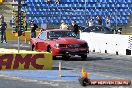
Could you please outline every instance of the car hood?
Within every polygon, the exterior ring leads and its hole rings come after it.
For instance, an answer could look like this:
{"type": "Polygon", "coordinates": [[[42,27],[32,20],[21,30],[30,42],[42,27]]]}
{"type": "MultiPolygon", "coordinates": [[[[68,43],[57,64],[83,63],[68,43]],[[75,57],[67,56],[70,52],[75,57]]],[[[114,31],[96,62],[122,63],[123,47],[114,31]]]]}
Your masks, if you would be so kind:
{"type": "Polygon", "coordinates": [[[63,37],[59,38],[56,40],[55,41],[60,44],[81,44],[86,42],[84,41],[76,38],[70,37],[63,37]]]}

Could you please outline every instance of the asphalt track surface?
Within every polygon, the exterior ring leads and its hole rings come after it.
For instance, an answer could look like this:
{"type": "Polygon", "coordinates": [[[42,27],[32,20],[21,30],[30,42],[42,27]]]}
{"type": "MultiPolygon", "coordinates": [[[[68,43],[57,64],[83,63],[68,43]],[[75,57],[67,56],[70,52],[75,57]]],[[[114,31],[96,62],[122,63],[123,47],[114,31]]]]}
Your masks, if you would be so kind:
{"type": "MultiPolygon", "coordinates": [[[[58,62],[61,61],[62,63],[62,68],[68,70],[70,70],[77,73],[80,73],[81,71],[82,65],[85,69],[85,70],[89,72],[89,75],[94,75],[102,77],[102,78],[105,77],[113,79],[128,79],[132,80],[132,56],[113,55],[109,54],[93,53],[92,54],[92,51],[88,56],[87,60],[85,61],[81,61],[80,57],[73,57],[67,61],[61,60],[63,58],[59,57],[53,61],[53,65],[55,68],[58,67],[58,62]]],[[[0,76],[0,88],[82,88],[79,83],[78,80],[74,81],[46,81],[48,80],[42,81],[38,81],[32,80],[32,79],[27,81],[26,79],[24,80],[17,78],[2,76],[0,76]]],[[[6,44],[0,44],[0,48],[12,48],[10,49],[16,48],[17,50],[17,41],[8,41],[8,43],[6,44]]],[[[96,86],[86,86],[89,88],[132,88],[132,86],[96,86]]],[[[25,49],[30,50],[29,44],[21,43],[21,49],[25,49]]]]}

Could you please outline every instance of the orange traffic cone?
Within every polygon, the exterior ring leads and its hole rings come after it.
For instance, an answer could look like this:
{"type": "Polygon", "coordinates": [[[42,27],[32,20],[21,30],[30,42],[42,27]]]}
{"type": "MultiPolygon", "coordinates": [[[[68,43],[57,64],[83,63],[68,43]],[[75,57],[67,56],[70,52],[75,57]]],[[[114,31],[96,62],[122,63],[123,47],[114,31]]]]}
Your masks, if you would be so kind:
{"type": "Polygon", "coordinates": [[[88,78],[88,72],[86,72],[84,71],[84,67],[82,67],[82,72],[81,70],[82,76],[83,77],[88,78]]]}
{"type": "Polygon", "coordinates": [[[88,78],[88,72],[85,72],[85,78],[88,78]]]}

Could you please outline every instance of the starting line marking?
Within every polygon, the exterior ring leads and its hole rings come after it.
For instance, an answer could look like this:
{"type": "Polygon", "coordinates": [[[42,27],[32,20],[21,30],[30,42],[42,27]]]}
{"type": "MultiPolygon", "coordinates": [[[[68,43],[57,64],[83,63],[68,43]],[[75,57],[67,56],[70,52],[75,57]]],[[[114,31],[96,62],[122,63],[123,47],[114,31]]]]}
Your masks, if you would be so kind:
{"type": "Polygon", "coordinates": [[[12,76],[12,77],[8,75],[1,75],[0,73],[0,77],[7,78],[8,79],[19,80],[25,82],[31,82],[39,84],[48,85],[49,85],[56,87],[60,85],[58,83],[50,82],[51,81],[46,82],[41,80],[29,79],[24,78],[15,76],[12,76]]]}

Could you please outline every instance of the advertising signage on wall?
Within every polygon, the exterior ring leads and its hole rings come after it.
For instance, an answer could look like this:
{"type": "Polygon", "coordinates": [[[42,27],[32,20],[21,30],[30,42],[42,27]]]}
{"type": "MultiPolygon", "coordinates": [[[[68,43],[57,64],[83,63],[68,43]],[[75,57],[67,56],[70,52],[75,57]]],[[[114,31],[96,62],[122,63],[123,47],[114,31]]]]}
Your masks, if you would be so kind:
{"type": "Polygon", "coordinates": [[[16,70],[20,70],[33,69],[46,69],[45,66],[47,67],[47,65],[51,67],[48,68],[52,67],[50,66],[51,64],[51,60],[47,61],[49,60],[46,61],[47,58],[45,58],[45,54],[4,54],[0,55],[0,70],[7,70],[5,69],[14,70],[12,69],[16,70]]]}

